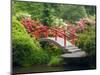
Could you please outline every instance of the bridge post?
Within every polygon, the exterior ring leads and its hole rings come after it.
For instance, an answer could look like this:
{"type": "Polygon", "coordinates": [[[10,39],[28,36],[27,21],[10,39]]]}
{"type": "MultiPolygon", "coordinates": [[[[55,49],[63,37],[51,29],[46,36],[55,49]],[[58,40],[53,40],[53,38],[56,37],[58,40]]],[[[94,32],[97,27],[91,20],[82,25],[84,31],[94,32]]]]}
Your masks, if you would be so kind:
{"type": "Polygon", "coordinates": [[[76,30],[74,29],[72,32],[72,44],[75,45],[75,34],[76,30]]]}
{"type": "Polygon", "coordinates": [[[64,47],[66,47],[66,42],[67,40],[65,30],[64,31],[64,47]]]}
{"type": "Polygon", "coordinates": [[[73,35],[72,44],[75,45],[75,41],[76,37],[75,34],[71,34],[73,35]]]}
{"type": "Polygon", "coordinates": [[[36,30],[34,33],[34,34],[37,40],[38,38],[39,40],[39,34],[36,30]]]}
{"type": "Polygon", "coordinates": [[[46,30],[46,38],[48,38],[48,30],[46,30]]]}
{"type": "Polygon", "coordinates": [[[57,41],[57,31],[55,29],[55,41],[57,41]]]}

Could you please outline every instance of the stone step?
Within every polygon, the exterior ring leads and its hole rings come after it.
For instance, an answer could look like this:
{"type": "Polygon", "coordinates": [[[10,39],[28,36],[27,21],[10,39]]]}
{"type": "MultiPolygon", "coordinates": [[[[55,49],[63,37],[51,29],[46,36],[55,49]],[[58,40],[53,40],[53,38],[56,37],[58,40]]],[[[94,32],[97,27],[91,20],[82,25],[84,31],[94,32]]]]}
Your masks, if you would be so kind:
{"type": "Polygon", "coordinates": [[[66,53],[68,52],[69,53],[80,51],[82,50],[75,46],[68,46],[65,48],[63,48],[63,52],[66,53]]]}
{"type": "Polygon", "coordinates": [[[72,49],[77,49],[79,47],[72,46],[71,47],[67,47],[65,48],[69,50],[72,49]]]}
{"type": "Polygon", "coordinates": [[[80,51],[82,50],[78,48],[76,49],[71,49],[67,51],[69,52],[75,52],[80,51]]]}
{"type": "Polygon", "coordinates": [[[62,47],[65,49],[76,48],[73,46],[65,46],[67,47],[62,47]]]}
{"type": "Polygon", "coordinates": [[[86,56],[86,52],[84,51],[77,51],[79,52],[70,53],[66,53],[61,55],[61,57],[66,58],[74,58],[85,57],[86,56]]]}
{"type": "Polygon", "coordinates": [[[75,49],[71,49],[69,50],[67,49],[63,50],[64,53],[71,53],[79,51],[81,51],[81,49],[77,49],[79,48],[75,49]]]}

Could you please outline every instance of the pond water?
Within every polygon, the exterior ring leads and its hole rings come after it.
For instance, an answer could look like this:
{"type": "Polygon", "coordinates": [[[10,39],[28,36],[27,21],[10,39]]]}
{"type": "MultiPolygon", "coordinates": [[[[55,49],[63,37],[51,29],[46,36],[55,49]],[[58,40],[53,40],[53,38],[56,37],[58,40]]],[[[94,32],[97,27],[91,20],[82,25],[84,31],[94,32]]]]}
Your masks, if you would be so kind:
{"type": "Polygon", "coordinates": [[[27,68],[23,67],[13,67],[13,73],[15,74],[19,74],[32,73],[36,73],[49,72],[53,72],[68,71],[83,70],[96,69],[96,60],[94,56],[94,58],[92,57],[87,57],[85,58],[75,58],[77,59],[73,58],[71,59],[72,58],[68,59],[69,58],[65,59],[67,58],[64,59],[64,63],[57,66],[53,66],[41,65],[34,65],[30,67],[25,67],[27,68]]]}
{"type": "Polygon", "coordinates": [[[96,68],[93,66],[86,65],[88,66],[81,65],[83,66],[77,65],[66,65],[68,64],[60,66],[54,66],[56,67],[52,66],[40,65],[30,66],[32,67],[23,68],[15,67],[13,70],[14,74],[18,74],[29,73],[34,73],[47,72],[51,72],[64,71],[68,71],[81,70],[94,69],[96,68]]]}

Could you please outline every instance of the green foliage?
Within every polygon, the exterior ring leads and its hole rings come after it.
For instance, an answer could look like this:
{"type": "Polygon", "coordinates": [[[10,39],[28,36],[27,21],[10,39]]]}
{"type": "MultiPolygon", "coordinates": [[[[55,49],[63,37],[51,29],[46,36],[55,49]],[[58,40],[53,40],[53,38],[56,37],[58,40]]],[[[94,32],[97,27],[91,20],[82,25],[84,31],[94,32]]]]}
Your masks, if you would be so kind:
{"type": "Polygon", "coordinates": [[[64,26],[65,24],[64,20],[55,16],[51,16],[50,20],[51,18],[51,22],[49,23],[51,26],[55,26],[60,27],[64,26]]]}
{"type": "Polygon", "coordinates": [[[59,17],[58,13],[59,15],[58,11],[59,13],[59,8],[57,4],[53,4],[47,3],[42,5],[44,6],[43,14],[43,17],[42,15],[43,19],[40,21],[42,21],[44,25],[51,26],[52,26],[52,22],[54,22],[54,19],[53,18],[57,16],[59,17]]]}
{"type": "Polygon", "coordinates": [[[17,15],[15,14],[20,13],[24,13],[22,12],[30,14],[32,18],[32,19],[41,20],[39,21],[43,22],[44,25],[50,26],[55,25],[52,23],[58,19],[60,23],[60,19],[64,19],[66,22],[66,20],[72,23],[75,23],[75,21],[79,20],[79,19],[87,16],[87,13],[85,7],[80,5],[81,6],[77,5],[70,5],[60,4],[46,3],[37,3],[33,2],[35,3],[29,2],[25,2],[13,1],[12,5],[14,6],[12,8],[14,9],[12,10],[13,14],[17,15]],[[53,19],[55,16],[56,18],[55,20],[53,19]]]}
{"type": "Polygon", "coordinates": [[[17,20],[20,21],[21,21],[22,18],[25,18],[23,19],[30,17],[31,17],[31,15],[27,13],[23,12],[24,13],[19,12],[21,13],[17,13],[16,16],[17,20]]]}
{"type": "Polygon", "coordinates": [[[49,56],[58,56],[62,54],[62,49],[55,45],[56,44],[45,42],[40,42],[42,48],[46,51],[49,56]]]}
{"type": "Polygon", "coordinates": [[[49,61],[48,65],[53,66],[61,65],[62,61],[62,59],[57,56],[52,56],[50,62],[49,61]]]}
{"type": "Polygon", "coordinates": [[[86,10],[85,10],[84,6],[74,5],[62,5],[60,6],[61,12],[61,17],[66,20],[67,20],[72,23],[75,23],[75,21],[79,20],[79,19],[87,16],[86,10]]]}
{"type": "Polygon", "coordinates": [[[85,6],[86,12],[88,15],[95,15],[96,13],[96,6],[85,6]]]}
{"type": "Polygon", "coordinates": [[[93,15],[89,15],[89,18],[93,20],[96,20],[96,15],[95,14],[93,15]]]}
{"type": "Polygon", "coordinates": [[[76,23],[74,22],[80,19],[80,18],[87,17],[87,14],[85,9],[84,6],[73,5],[69,5],[59,4],[59,8],[57,3],[56,5],[55,3],[55,7],[53,6],[54,4],[46,4],[46,6],[44,7],[46,7],[44,11],[44,16],[43,14],[44,19],[41,21],[45,23],[44,24],[49,26],[50,25],[51,26],[54,22],[55,21],[59,22],[59,23],[56,24],[59,24],[60,22],[60,18],[61,19],[64,19],[66,22],[66,20],[72,23],[76,23]],[[59,17],[54,19],[52,18],[55,18],[51,16],[59,17]]]}
{"type": "Polygon", "coordinates": [[[30,37],[27,33],[24,28],[20,23],[21,22],[17,21],[15,17],[13,17],[12,26],[12,38],[13,52],[13,61],[14,65],[23,66],[30,66],[34,64],[44,64],[48,62],[48,56],[41,48],[39,44],[35,39],[30,37]]]}
{"type": "Polygon", "coordinates": [[[50,66],[54,66],[61,65],[62,59],[61,60],[60,56],[62,53],[62,49],[61,49],[53,44],[54,43],[41,42],[41,46],[45,51],[48,55],[49,56],[49,60],[48,65],[50,66]]]}
{"type": "Polygon", "coordinates": [[[91,27],[90,25],[86,32],[82,33],[79,34],[79,41],[78,45],[81,49],[82,47],[82,50],[84,50],[90,55],[95,55],[96,51],[96,41],[95,28],[94,26],[91,27]]]}
{"type": "Polygon", "coordinates": [[[43,3],[35,3],[27,2],[13,1],[12,5],[13,7],[12,8],[13,10],[12,11],[15,16],[17,13],[21,13],[24,12],[30,14],[31,14],[32,19],[37,19],[38,20],[39,18],[40,20],[43,14],[43,6],[44,8],[43,3]]]}

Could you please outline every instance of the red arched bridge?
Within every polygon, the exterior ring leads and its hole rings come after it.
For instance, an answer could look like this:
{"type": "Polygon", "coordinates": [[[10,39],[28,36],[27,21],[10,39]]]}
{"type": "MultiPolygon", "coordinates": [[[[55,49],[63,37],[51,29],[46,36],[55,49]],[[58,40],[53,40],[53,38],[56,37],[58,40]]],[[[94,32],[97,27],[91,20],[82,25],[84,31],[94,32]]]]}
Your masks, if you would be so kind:
{"type": "Polygon", "coordinates": [[[40,40],[41,41],[47,41],[55,44],[62,48],[65,54],[64,54],[61,56],[66,58],[67,57],[82,57],[86,56],[86,53],[77,47],[75,45],[75,41],[78,40],[76,33],[76,29],[75,28],[71,26],[67,26],[67,29],[55,27],[51,27],[53,28],[46,26],[42,25],[40,22],[33,20],[29,19],[25,20],[27,19],[22,19],[21,22],[24,26],[30,35],[36,37],[36,39],[40,40]]]}

